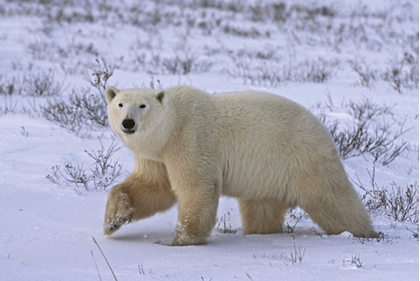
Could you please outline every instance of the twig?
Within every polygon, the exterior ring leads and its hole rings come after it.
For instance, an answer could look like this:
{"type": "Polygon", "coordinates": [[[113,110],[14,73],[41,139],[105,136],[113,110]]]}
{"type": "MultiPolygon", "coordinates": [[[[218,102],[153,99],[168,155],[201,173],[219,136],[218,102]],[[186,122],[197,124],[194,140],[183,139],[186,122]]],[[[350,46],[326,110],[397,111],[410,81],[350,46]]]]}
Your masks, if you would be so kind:
{"type": "Polygon", "coordinates": [[[228,254],[229,252],[220,238],[217,234],[217,232],[215,232],[216,236],[223,247],[225,249],[228,254]]]}
{"type": "Polygon", "coordinates": [[[108,261],[99,245],[94,237],[92,237],[92,238],[94,242],[97,246],[105,260],[113,276],[115,281],[119,281],[118,280],[111,267],[108,261]]]}
{"type": "Polygon", "coordinates": [[[246,275],[249,279],[253,281],[253,280],[249,274],[247,272],[246,275]]]}
{"type": "Polygon", "coordinates": [[[91,253],[91,254],[93,258],[95,265],[98,275],[100,281],[102,281],[101,277],[97,264],[92,250],[91,253]]]}

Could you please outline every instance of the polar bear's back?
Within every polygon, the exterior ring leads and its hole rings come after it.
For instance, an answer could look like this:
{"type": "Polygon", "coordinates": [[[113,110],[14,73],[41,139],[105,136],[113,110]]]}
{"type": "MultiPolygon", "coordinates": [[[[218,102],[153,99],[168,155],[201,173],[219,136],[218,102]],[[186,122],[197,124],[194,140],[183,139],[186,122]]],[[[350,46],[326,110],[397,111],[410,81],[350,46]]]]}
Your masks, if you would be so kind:
{"type": "MultiPolygon", "coordinates": [[[[235,92],[233,93],[225,93],[214,95],[218,110],[218,124],[223,132],[223,135],[228,132],[228,138],[236,141],[254,141],[260,145],[264,144],[274,147],[279,147],[283,150],[288,146],[299,143],[299,145],[312,144],[316,142],[323,150],[322,143],[326,142],[329,148],[332,141],[328,132],[315,116],[302,106],[286,98],[269,93],[259,92],[235,92]]],[[[312,150],[317,147],[311,147],[312,150]]]]}
{"type": "Polygon", "coordinates": [[[304,108],[298,104],[286,98],[272,94],[263,92],[254,92],[248,91],[246,92],[240,92],[224,93],[213,95],[217,102],[221,120],[225,121],[225,125],[234,128],[244,126],[253,130],[264,130],[268,127],[276,126],[277,130],[282,130],[286,129],[283,123],[298,122],[292,125],[304,125],[300,122],[302,117],[310,117],[311,114],[304,108]]]}

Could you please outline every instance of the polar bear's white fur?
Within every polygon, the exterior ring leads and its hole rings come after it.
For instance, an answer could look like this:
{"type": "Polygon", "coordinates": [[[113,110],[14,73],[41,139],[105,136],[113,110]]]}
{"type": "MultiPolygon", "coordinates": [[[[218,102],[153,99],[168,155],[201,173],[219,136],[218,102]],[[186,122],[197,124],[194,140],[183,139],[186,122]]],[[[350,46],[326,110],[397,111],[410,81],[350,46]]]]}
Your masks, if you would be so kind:
{"type": "Polygon", "coordinates": [[[285,98],[263,92],[237,92],[211,95],[191,87],[176,87],[164,90],[138,89],[128,89],[120,91],[110,86],[106,91],[109,118],[112,129],[136,157],[136,165],[134,171],[125,181],[117,185],[110,191],[106,208],[104,227],[105,234],[110,234],[119,229],[122,224],[148,217],[168,209],[177,202],[179,206],[178,221],[173,245],[203,244],[214,226],[219,197],[223,195],[238,198],[244,232],[248,234],[261,234],[281,232],[285,214],[288,208],[299,206],[328,234],[337,234],[349,230],[354,236],[373,237],[377,235],[372,226],[370,218],[347,177],[334,144],[326,128],[305,108],[285,98]]]}

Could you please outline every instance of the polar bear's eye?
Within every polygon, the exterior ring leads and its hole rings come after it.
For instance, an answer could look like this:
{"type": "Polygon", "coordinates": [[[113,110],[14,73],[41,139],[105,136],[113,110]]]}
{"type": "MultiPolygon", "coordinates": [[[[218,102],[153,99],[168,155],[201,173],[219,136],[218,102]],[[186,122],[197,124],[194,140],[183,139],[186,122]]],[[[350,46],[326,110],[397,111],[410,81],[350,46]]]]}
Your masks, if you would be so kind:
{"type": "Polygon", "coordinates": [[[141,108],[145,108],[147,106],[144,104],[142,104],[138,107],[141,108]]]}
{"type": "Polygon", "coordinates": [[[123,104],[121,103],[118,104],[119,107],[123,107],[123,104]]]}

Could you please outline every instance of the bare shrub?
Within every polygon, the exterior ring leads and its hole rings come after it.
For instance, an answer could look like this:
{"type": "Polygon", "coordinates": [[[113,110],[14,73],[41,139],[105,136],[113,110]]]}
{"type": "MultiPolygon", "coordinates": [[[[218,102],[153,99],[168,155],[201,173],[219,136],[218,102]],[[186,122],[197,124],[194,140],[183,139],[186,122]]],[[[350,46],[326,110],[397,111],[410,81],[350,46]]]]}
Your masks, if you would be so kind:
{"type": "Polygon", "coordinates": [[[5,95],[3,100],[3,104],[1,105],[0,106],[0,115],[6,114],[9,113],[15,113],[17,112],[18,102],[17,100],[14,100],[12,95],[5,95]]]}
{"type": "Polygon", "coordinates": [[[411,232],[413,237],[418,241],[419,241],[419,227],[417,224],[417,229],[413,230],[412,230],[407,227],[405,228],[410,232],[411,232]]]}
{"type": "Polygon", "coordinates": [[[192,54],[188,54],[183,58],[181,58],[177,55],[174,57],[170,59],[163,59],[162,64],[162,65],[169,73],[174,74],[179,74],[184,75],[190,73],[192,69],[193,64],[196,60],[195,56],[191,55],[192,54]]]}
{"type": "Polygon", "coordinates": [[[236,36],[240,37],[249,38],[270,37],[270,31],[266,30],[267,31],[261,31],[254,27],[249,28],[237,27],[229,24],[225,24],[223,27],[222,31],[227,34],[236,36]]]}
{"type": "Polygon", "coordinates": [[[356,72],[358,76],[359,80],[358,78],[357,84],[361,85],[361,86],[369,88],[373,87],[374,82],[378,79],[377,70],[371,69],[371,67],[366,62],[365,60],[361,61],[357,59],[353,59],[355,60],[349,60],[349,64],[352,70],[356,72]]]}
{"type": "Polygon", "coordinates": [[[0,95],[10,95],[8,96],[17,95],[22,95],[25,81],[22,76],[14,76],[10,78],[0,77],[0,95]]]}
{"type": "Polygon", "coordinates": [[[286,223],[287,232],[290,233],[294,233],[295,228],[299,222],[300,220],[309,218],[308,214],[302,210],[298,208],[293,208],[295,209],[292,209],[287,212],[288,218],[288,220],[295,220],[293,224],[289,224],[289,222],[286,223]]]}
{"type": "Polygon", "coordinates": [[[176,52],[173,56],[167,57],[162,57],[159,53],[149,52],[134,51],[133,63],[129,67],[130,70],[138,71],[141,70],[149,74],[154,75],[165,74],[186,75],[192,73],[201,73],[210,71],[213,65],[212,62],[194,53],[189,49],[184,46],[180,46],[181,50],[176,52]]]}
{"type": "Polygon", "coordinates": [[[329,61],[320,57],[315,60],[307,60],[297,65],[294,69],[292,76],[292,81],[301,82],[307,82],[322,83],[327,81],[331,79],[335,75],[337,67],[339,64],[339,60],[333,60],[329,61]]]}
{"type": "Polygon", "coordinates": [[[248,58],[244,58],[236,56],[232,56],[230,57],[234,64],[234,68],[226,69],[227,74],[233,78],[240,78],[242,79],[244,84],[246,84],[248,79],[251,77],[250,70],[249,72],[250,68],[251,60],[248,58]]]}
{"type": "Polygon", "coordinates": [[[394,90],[401,94],[402,88],[404,82],[403,81],[404,77],[403,76],[403,63],[399,62],[396,62],[396,63],[392,65],[386,70],[382,73],[381,77],[382,79],[390,84],[394,90]]]}
{"type": "Polygon", "coordinates": [[[85,71],[84,75],[84,79],[93,87],[97,90],[100,95],[103,96],[103,94],[108,85],[108,81],[112,76],[114,72],[114,67],[108,65],[104,58],[100,60],[96,59],[96,65],[92,67],[87,71],[85,71]]]}
{"type": "Polygon", "coordinates": [[[164,58],[162,61],[162,65],[165,70],[171,74],[175,74],[184,75],[188,74],[192,72],[206,72],[210,70],[212,63],[208,61],[199,60],[197,56],[189,52],[185,52],[183,55],[177,54],[171,58],[164,58]]]}
{"type": "Polygon", "coordinates": [[[236,233],[237,231],[236,229],[232,229],[232,226],[230,222],[230,214],[228,211],[227,214],[223,214],[218,220],[216,217],[216,228],[219,232],[224,233],[236,233]]]}
{"type": "Polygon", "coordinates": [[[389,61],[385,70],[380,75],[381,79],[385,81],[397,92],[401,94],[404,89],[410,90],[417,88],[418,90],[419,78],[419,62],[418,47],[416,52],[405,52],[402,58],[396,58],[389,61]]]}
{"type": "Polygon", "coordinates": [[[225,1],[215,0],[193,0],[190,4],[192,8],[211,8],[218,9],[222,11],[229,11],[243,14],[248,19],[255,22],[265,22],[269,21],[278,23],[279,22],[283,23],[293,19],[297,19],[301,22],[318,22],[318,17],[323,18],[334,18],[338,13],[331,7],[323,5],[305,5],[298,3],[287,4],[283,2],[274,2],[270,3],[258,2],[247,4],[246,1],[234,0],[225,1]]]}
{"type": "Polygon", "coordinates": [[[48,100],[46,106],[41,106],[41,110],[42,114],[47,120],[51,121],[72,132],[79,136],[84,135],[80,133],[84,125],[84,120],[81,119],[78,108],[72,106],[63,100],[48,100]]]}
{"type": "Polygon", "coordinates": [[[283,252],[279,254],[268,255],[264,253],[261,257],[257,257],[254,253],[253,257],[256,259],[260,258],[268,260],[276,260],[274,261],[282,260],[285,262],[291,262],[293,266],[297,264],[301,264],[305,255],[306,251],[306,247],[302,249],[300,245],[297,248],[295,240],[293,243],[294,243],[292,250],[288,253],[283,252]]]}
{"type": "Polygon", "coordinates": [[[363,264],[361,260],[360,259],[360,255],[358,254],[357,254],[353,256],[352,254],[351,259],[343,260],[343,265],[345,265],[347,264],[356,266],[356,268],[362,268],[363,266],[363,264]]]}
{"type": "Polygon", "coordinates": [[[123,147],[116,148],[117,144],[113,140],[109,148],[105,149],[100,138],[98,138],[101,146],[101,148],[96,151],[89,152],[85,150],[88,156],[95,161],[92,169],[91,167],[92,178],[93,184],[96,190],[105,190],[114,183],[116,179],[121,173],[122,165],[117,162],[119,161],[112,161],[110,157],[123,147]]]}
{"type": "Polygon", "coordinates": [[[348,110],[348,111],[356,120],[361,121],[366,120],[370,120],[376,117],[387,115],[392,116],[392,107],[384,105],[380,105],[375,103],[369,98],[363,98],[358,101],[349,100],[345,106],[348,110]]]}
{"type": "MultiPolygon", "coordinates": [[[[95,18],[92,9],[92,5],[86,1],[83,9],[66,9],[66,6],[56,4],[54,1],[44,1],[44,4],[49,4],[51,8],[47,9],[47,13],[46,17],[49,22],[54,22],[58,24],[70,23],[85,22],[93,23],[95,18]]],[[[66,1],[68,6],[77,6],[77,1],[66,1]]]]}
{"type": "Polygon", "coordinates": [[[51,69],[47,72],[42,71],[36,72],[35,71],[26,73],[23,75],[17,75],[7,79],[6,78],[0,79],[0,94],[17,95],[29,96],[38,97],[51,97],[60,96],[64,89],[63,86],[64,82],[60,83],[56,81],[54,73],[51,69]]]}
{"type": "Polygon", "coordinates": [[[106,105],[103,100],[103,95],[89,93],[91,92],[86,90],[80,94],[72,94],[69,100],[70,104],[77,108],[83,117],[87,122],[84,124],[92,124],[92,126],[101,127],[108,127],[108,121],[106,105]]]}
{"type": "Polygon", "coordinates": [[[78,187],[83,186],[85,190],[89,190],[89,182],[91,181],[91,177],[86,174],[86,171],[83,166],[78,164],[75,166],[70,163],[66,163],[63,167],[59,166],[52,167],[52,174],[53,175],[49,174],[45,177],[49,179],[56,184],[61,177],[68,183],[74,184],[78,187]]]}
{"type": "Polygon", "coordinates": [[[384,241],[388,243],[393,241],[392,237],[391,239],[387,234],[385,234],[379,230],[377,233],[378,234],[377,237],[372,238],[362,237],[356,237],[350,236],[349,239],[350,237],[353,241],[364,245],[364,244],[374,242],[379,243],[382,241],[384,241]]]}
{"type": "Polygon", "coordinates": [[[90,89],[86,89],[79,91],[73,89],[67,99],[59,98],[61,99],[51,99],[47,101],[47,104],[41,107],[42,114],[46,119],[55,123],[81,137],[87,136],[85,131],[95,128],[104,128],[108,126],[107,110],[105,101],[102,96],[97,93],[91,93],[90,89]]]}
{"type": "MultiPolygon", "coordinates": [[[[155,80],[153,76],[152,75],[151,80],[149,84],[149,88],[154,89],[160,90],[163,89],[163,85],[159,79],[156,79],[157,84],[155,86],[155,80]]],[[[142,87],[146,87],[145,85],[142,87]]]]}
{"type": "Polygon", "coordinates": [[[244,54],[238,53],[238,54],[230,56],[235,66],[234,68],[226,70],[231,77],[238,78],[242,78],[244,83],[251,83],[252,85],[276,87],[284,83],[291,82],[305,82],[322,83],[327,81],[335,75],[336,69],[339,63],[337,60],[330,60],[330,61],[320,58],[308,60],[296,63],[291,61],[288,63],[279,66],[268,61],[256,58],[251,54],[244,54]]]}
{"type": "Polygon", "coordinates": [[[274,67],[270,65],[265,62],[257,66],[254,65],[252,59],[246,58],[236,57],[232,57],[235,67],[232,69],[225,70],[229,75],[234,78],[241,78],[244,84],[251,83],[249,84],[260,86],[266,86],[275,87],[290,80],[290,70],[286,68],[281,69],[278,67],[274,67]]]}
{"type": "Polygon", "coordinates": [[[51,43],[50,44],[45,41],[35,41],[30,43],[29,43],[27,47],[28,51],[34,60],[46,60],[51,55],[51,51],[56,47],[55,44],[51,43]]]}
{"type": "Polygon", "coordinates": [[[74,36],[71,39],[64,42],[60,43],[46,39],[42,41],[38,39],[33,42],[29,43],[27,47],[28,51],[31,55],[34,60],[46,60],[57,63],[60,63],[63,70],[73,69],[73,71],[77,69],[78,70],[76,66],[70,67],[62,64],[71,63],[68,61],[80,61],[84,57],[88,56],[92,57],[96,57],[99,55],[99,51],[98,51],[93,43],[87,43],[83,40],[77,41],[74,36]]]}
{"type": "Polygon", "coordinates": [[[66,184],[75,185],[78,190],[76,191],[80,192],[80,189],[87,191],[105,191],[110,187],[121,174],[122,166],[118,161],[114,161],[110,158],[122,147],[117,147],[117,143],[113,140],[109,147],[105,148],[100,138],[98,138],[101,147],[96,151],[89,152],[85,150],[85,152],[94,162],[90,164],[90,168],[85,168],[83,164],[66,163],[63,166],[59,165],[52,167],[52,172],[45,177],[57,184],[61,182],[66,184]]]}
{"type": "Polygon", "coordinates": [[[407,149],[407,142],[405,141],[397,142],[406,131],[401,127],[399,131],[393,133],[391,129],[392,124],[385,123],[373,126],[373,130],[370,130],[371,123],[366,120],[355,124],[355,128],[351,129],[340,130],[337,121],[327,124],[327,126],[339,151],[342,158],[347,159],[353,157],[359,156],[365,153],[371,154],[374,158],[384,165],[387,165],[393,161],[407,149]]]}
{"type": "Polygon", "coordinates": [[[267,19],[266,15],[270,12],[266,10],[269,8],[268,6],[261,3],[262,2],[258,2],[253,5],[250,5],[249,7],[250,17],[251,21],[260,22],[265,22],[267,19]]]}
{"type": "Polygon", "coordinates": [[[406,221],[418,224],[419,220],[419,210],[418,206],[419,202],[419,187],[417,181],[413,184],[408,185],[405,187],[399,186],[395,183],[391,183],[390,187],[386,188],[386,198],[387,202],[386,209],[387,214],[392,220],[402,222],[406,221]]]}
{"type": "Polygon", "coordinates": [[[242,2],[244,1],[238,0],[230,0],[226,1],[222,0],[194,0],[189,4],[193,7],[198,8],[211,8],[235,12],[240,12],[244,10],[245,8],[245,3],[242,2]]]}
{"type": "Polygon", "coordinates": [[[135,64],[134,68],[130,66],[135,70],[141,69],[152,75],[167,74],[186,75],[190,73],[197,73],[208,72],[212,66],[212,62],[201,58],[189,50],[183,50],[183,51],[175,53],[175,55],[171,57],[162,57],[158,54],[153,54],[147,55],[143,53],[135,55],[135,64]]]}
{"type": "Polygon", "coordinates": [[[45,72],[36,73],[32,75],[25,76],[25,84],[24,93],[29,96],[46,97],[58,96],[62,93],[63,89],[63,83],[56,82],[54,73],[51,69],[47,73],[45,72]]]}
{"type": "Polygon", "coordinates": [[[294,242],[293,248],[290,253],[290,259],[293,265],[298,264],[296,263],[301,264],[303,260],[303,258],[306,252],[306,248],[304,248],[302,249],[300,245],[296,249],[296,243],[294,242]]]}
{"type": "Polygon", "coordinates": [[[268,85],[272,87],[276,87],[290,80],[292,74],[291,69],[287,67],[279,68],[274,68],[270,65],[264,62],[263,64],[254,69],[254,74],[248,77],[248,80],[254,85],[258,85],[263,86],[268,85]]]}
{"type": "Polygon", "coordinates": [[[89,71],[85,71],[84,79],[97,91],[93,94],[89,88],[78,90],[73,89],[66,99],[62,98],[57,98],[48,100],[46,105],[41,107],[42,115],[47,119],[76,134],[78,136],[85,137],[89,135],[85,131],[97,128],[104,128],[108,126],[107,107],[103,93],[108,85],[108,81],[113,74],[113,68],[108,66],[104,59],[100,60],[96,60],[97,66],[91,67],[89,71]]]}
{"type": "Polygon", "coordinates": [[[364,191],[364,194],[360,197],[369,212],[377,214],[383,214],[393,221],[404,222],[408,222],[418,224],[419,222],[419,186],[417,181],[412,184],[409,184],[404,187],[400,186],[393,182],[388,186],[379,187],[376,182],[376,167],[374,161],[371,173],[368,169],[369,181],[366,187],[362,182],[358,176],[356,176],[356,180],[351,179],[358,187],[364,191]]]}
{"type": "MultiPolygon", "coordinates": [[[[325,114],[322,113],[318,116],[321,122],[325,124],[329,131],[335,143],[342,158],[345,159],[362,155],[366,153],[372,155],[374,160],[384,165],[388,165],[393,161],[407,149],[407,142],[401,139],[401,136],[408,131],[404,127],[404,123],[398,125],[398,129],[394,129],[397,123],[389,123],[384,120],[379,124],[375,124],[373,118],[377,118],[386,115],[392,115],[392,107],[379,105],[374,103],[368,99],[362,99],[360,102],[350,101],[344,106],[348,109],[348,113],[352,116],[354,121],[353,128],[341,128],[338,120],[327,121],[325,114]]],[[[332,109],[333,105],[330,104],[325,107],[332,109]]]]}

